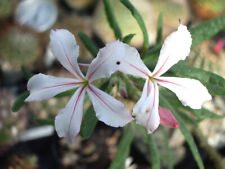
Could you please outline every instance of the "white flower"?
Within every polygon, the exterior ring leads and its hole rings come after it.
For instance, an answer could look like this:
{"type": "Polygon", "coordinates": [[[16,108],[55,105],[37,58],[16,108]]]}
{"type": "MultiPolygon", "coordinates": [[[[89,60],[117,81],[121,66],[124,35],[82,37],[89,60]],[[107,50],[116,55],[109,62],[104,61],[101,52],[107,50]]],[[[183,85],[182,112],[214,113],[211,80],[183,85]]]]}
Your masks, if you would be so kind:
{"type": "Polygon", "coordinates": [[[53,53],[57,58],[62,65],[70,72],[74,75],[74,79],[68,78],[60,78],[52,76],[41,74],[34,75],[28,82],[27,86],[30,94],[26,101],[38,101],[48,99],[60,93],[73,88],[78,88],[64,109],[56,116],[55,123],[55,127],[57,132],[60,137],[68,137],[69,141],[72,141],[79,132],[82,119],[83,106],[84,96],[86,91],[91,100],[98,119],[108,125],[115,127],[123,126],[133,120],[130,112],[126,109],[124,105],[111,96],[97,88],[91,83],[95,80],[106,76],[98,71],[100,70],[104,72],[104,64],[102,64],[106,61],[98,57],[93,60],[88,69],[87,73],[85,77],[80,70],[77,62],[77,58],[79,54],[79,48],[74,37],[71,33],[66,30],[58,30],[54,31],[51,31],[50,37],[51,41],[50,45],[53,53]]]}
{"type": "MultiPolygon", "coordinates": [[[[152,73],[144,64],[140,58],[138,51],[134,48],[127,45],[119,41],[109,43],[98,53],[103,57],[108,57],[110,58],[104,66],[106,73],[112,73],[118,70],[124,73],[130,74],[136,76],[146,79],[142,95],[141,97],[133,109],[133,114],[136,118],[137,123],[143,125],[148,131],[148,133],[152,133],[158,127],[160,122],[159,109],[159,93],[158,84],[167,88],[175,93],[184,106],[189,106],[194,109],[200,109],[202,105],[205,101],[211,100],[211,96],[205,86],[204,86],[197,80],[185,78],[171,77],[161,77],[161,75],[167,71],[171,67],[179,61],[185,59],[189,54],[192,41],[191,35],[186,26],[180,24],[177,31],[170,34],[166,39],[161,49],[159,58],[156,67],[152,73]],[[107,65],[111,63],[111,66],[107,65]]],[[[176,124],[171,113],[168,117],[167,123],[171,121],[176,125],[176,124]]],[[[166,111],[161,111],[165,114],[162,114],[165,121],[165,115],[166,111]]],[[[173,127],[173,124],[169,125],[173,127]]]]}
{"type": "Polygon", "coordinates": [[[41,32],[45,31],[51,27],[52,27],[55,22],[57,18],[58,14],[57,8],[55,3],[51,1],[47,0],[22,0],[19,4],[16,10],[15,19],[22,25],[26,25],[30,27],[39,32],[41,32]]]}

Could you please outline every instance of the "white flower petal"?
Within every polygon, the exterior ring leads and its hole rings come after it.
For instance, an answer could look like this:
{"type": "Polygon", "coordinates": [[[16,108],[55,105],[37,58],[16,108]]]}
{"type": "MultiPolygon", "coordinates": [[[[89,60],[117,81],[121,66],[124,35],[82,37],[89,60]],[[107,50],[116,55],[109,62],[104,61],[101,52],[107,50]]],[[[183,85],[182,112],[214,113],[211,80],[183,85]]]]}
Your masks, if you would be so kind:
{"type": "Polygon", "coordinates": [[[111,74],[117,71],[121,71],[121,72],[145,78],[150,74],[150,72],[140,58],[138,51],[133,47],[131,47],[128,45],[119,41],[115,41],[115,42],[108,43],[105,47],[99,50],[99,52],[97,56],[92,62],[89,67],[86,77],[91,81],[101,78],[109,77],[111,74]]]}
{"type": "Polygon", "coordinates": [[[55,31],[51,30],[50,38],[51,40],[50,45],[53,53],[57,58],[61,64],[77,78],[79,79],[83,79],[83,75],[79,68],[77,61],[77,58],[79,54],[79,47],[76,43],[75,37],[69,31],[62,29],[60,29],[55,31]]]}
{"type": "Polygon", "coordinates": [[[158,85],[159,84],[167,88],[175,93],[184,106],[189,106],[193,109],[200,109],[203,103],[212,99],[210,94],[208,92],[207,88],[198,81],[199,80],[185,78],[169,77],[161,77],[157,78],[158,85]]]}
{"type": "Polygon", "coordinates": [[[30,92],[30,96],[25,100],[29,102],[32,101],[38,101],[48,99],[60,93],[68,90],[74,88],[78,87],[80,84],[80,82],[74,79],[68,78],[60,78],[48,75],[45,75],[40,73],[36,75],[35,75],[30,78],[28,82],[27,87],[30,92]]]}
{"type": "Polygon", "coordinates": [[[160,119],[158,111],[159,99],[159,93],[157,84],[154,81],[154,83],[149,80],[146,80],[141,98],[139,100],[133,109],[133,114],[135,117],[137,123],[145,127],[147,130],[149,134],[155,131],[158,127],[160,123],[160,119]]]}
{"type": "Polygon", "coordinates": [[[55,121],[55,126],[57,133],[59,137],[67,137],[70,142],[73,142],[75,138],[78,134],[79,133],[82,120],[83,112],[83,104],[85,92],[85,88],[80,87],[75,93],[69,101],[65,108],[56,116],[55,121]]]}
{"type": "Polygon", "coordinates": [[[125,125],[133,120],[131,115],[129,111],[125,108],[124,104],[114,98],[108,94],[100,90],[94,86],[92,85],[90,85],[87,90],[87,92],[92,102],[94,109],[99,120],[104,122],[106,124],[115,127],[120,127],[125,125]]]}
{"type": "Polygon", "coordinates": [[[48,29],[53,26],[57,18],[58,14],[57,8],[55,4],[55,3],[52,2],[47,0],[24,0],[20,2],[16,10],[15,19],[22,25],[26,25],[40,32],[46,31],[48,29]]]}
{"type": "Polygon", "coordinates": [[[155,76],[157,77],[161,75],[166,72],[169,68],[178,62],[178,61],[183,60],[189,55],[192,41],[191,35],[186,26],[180,24],[177,31],[170,34],[165,40],[160,52],[160,56],[159,57],[158,62],[153,72],[153,76],[155,76]]]}

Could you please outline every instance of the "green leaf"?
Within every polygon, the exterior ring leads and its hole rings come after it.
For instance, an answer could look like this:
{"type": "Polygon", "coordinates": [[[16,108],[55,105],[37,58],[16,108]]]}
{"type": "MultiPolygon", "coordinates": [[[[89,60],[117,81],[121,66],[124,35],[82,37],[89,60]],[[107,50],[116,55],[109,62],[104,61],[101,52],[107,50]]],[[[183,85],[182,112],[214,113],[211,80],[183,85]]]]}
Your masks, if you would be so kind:
{"type": "Polygon", "coordinates": [[[156,46],[157,45],[162,44],[162,29],[163,19],[163,15],[161,12],[158,19],[157,30],[156,46]]]}
{"type": "Polygon", "coordinates": [[[125,82],[127,91],[128,93],[128,97],[132,99],[133,100],[137,101],[140,97],[141,96],[141,92],[130,80],[127,76],[127,75],[124,74],[120,74],[121,80],[123,80],[125,82]]]}
{"type": "Polygon", "coordinates": [[[91,39],[84,33],[82,32],[78,32],[78,35],[81,40],[85,46],[89,51],[92,55],[94,57],[96,57],[98,52],[98,49],[91,39]]]}
{"type": "Polygon", "coordinates": [[[148,137],[147,138],[150,152],[152,163],[152,169],[160,169],[160,157],[159,150],[157,146],[153,137],[154,136],[150,134],[146,136],[148,137]]]}
{"type": "Polygon", "coordinates": [[[40,124],[45,125],[54,125],[54,119],[49,119],[45,118],[47,119],[41,118],[34,118],[34,122],[35,121],[40,124]]]}
{"type": "Polygon", "coordinates": [[[149,46],[149,44],[148,33],[144,22],[140,14],[135,7],[131,4],[129,0],[120,0],[123,4],[125,6],[129,9],[131,13],[136,20],[143,34],[144,40],[143,48],[143,52],[145,52],[149,46]]]}
{"type": "Polygon", "coordinates": [[[24,92],[18,96],[14,103],[12,107],[12,111],[15,112],[19,111],[20,108],[25,104],[24,100],[29,96],[29,92],[27,91],[24,92]]]}
{"type": "Polygon", "coordinates": [[[162,46],[163,45],[159,44],[153,47],[148,49],[142,56],[143,61],[148,67],[151,66],[149,67],[154,68],[156,64],[157,60],[158,62],[159,53],[160,55],[160,50],[162,46]],[[153,62],[153,66],[152,64],[153,62]]]}
{"type": "Polygon", "coordinates": [[[147,142],[149,148],[152,164],[152,169],[160,169],[160,157],[159,150],[157,146],[153,137],[153,135],[149,134],[151,135],[147,134],[147,133],[146,129],[142,126],[138,124],[135,124],[135,126],[138,130],[144,137],[147,142]]]}
{"type": "Polygon", "coordinates": [[[207,71],[197,68],[191,67],[187,65],[182,61],[180,61],[180,62],[171,68],[169,72],[172,72],[175,76],[191,78],[199,80],[204,85],[206,86],[210,94],[214,96],[218,95],[223,96],[221,95],[225,95],[225,79],[222,77],[218,75],[211,72],[207,71]]]}
{"type": "Polygon", "coordinates": [[[166,149],[168,160],[167,159],[168,165],[168,169],[173,169],[174,167],[173,162],[173,158],[171,149],[169,145],[169,137],[167,131],[166,132],[165,127],[161,127],[163,132],[161,133],[163,133],[163,137],[165,145],[166,145],[166,149]]]}
{"type": "Polygon", "coordinates": [[[24,74],[24,75],[27,81],[28,80],[33,76],[33,75],[30,71],[23,66],[22,65],[21,69],[24,74]]]}
{"type": "Polygon", "coordinates": [[[92,134],[98,121],[97,116],[96,118],[95,112],[92,105],[91,105],[85,113],[82,121],[81,127],[80,134],[84,139],[88,139],[92,134]]]}
{"type": "Polygon", "coordinates": [[[203,119],[207,118],[216,119],[224,118],[224,116],[223,115],[219,115],[214,113],[207,109],[203,108],[199,110],[192,110],[193,113],[196,114],[200,115],[202,118],[203,119]]]}
{"type": "Polygon", "coordinates": [[[110,4],[109,0],[103,0],[105,9],[105,11],[107,18],[108,21],[110,26],[114,32],[114,34],[116,38],[121,40],[122,38],[122,34],[117,22],[115,17],[114,14],[111,4],[110,4]]]}
{"type": "Polygon", "coordinates": [[[55,96],[57,98],[65,97],[68,96],[72,96],[77,89],[78,88],[74,89],[71,89],[61,93],[55,96]]]}
{"type": "Polygon", "coordinates": [[[186,124],[193,125],[194,127],[198,127],[198,123],[200,121],[195,119],[191,117],[189,117],[191,116],[182,111],[178,110],[176,110],[179,114],[180,116],[186,124]]]}
{"type": "Polygon", "coordinates": [[[224,15],[204,22],[200,24],[195,27],[190,29],[190,30],[192,37],[192,48],[193,48],[200,43],[206,40],[211,38],[211,37],[215,35],[219,32],[225,29],[225,15],[224,15]]]}
{"type": "Polygon", "coordinates": [[[163,107],[167,107],[172,113],[177,120],[179,124],[180,127],[179,127],[182,133],[186,139],[187,142],[189,146],[195,160],[196,161],[199,168],[200,169],[204,169],[203,161],[202,160],[196,145],[192,136],[188,129],[187,129],[185,124],[180,116],[175,112],[173,108],[167,100],[161,95],[160,96],[160,103],[161,103],[163,107]]]}
{"type": "Polygon", "coordinates": [[[129,44],[130,44],[130,43],[132,39],[135,35],[136,34],[130,34],[126,35],[124,38],[123,36],[122,42],[129,44]]]}
{"type": "Polygon", "coordinates": [[[109,168],[110,169],[119,169],[123,167],[124,168],[125,161],[129,154],[130,147],[133,139],[134,137],[134,133],[132,128],[130,124],[128,125],[124,128],[123,135],[120,141],[116,155],[113,160],[109,168]]]}

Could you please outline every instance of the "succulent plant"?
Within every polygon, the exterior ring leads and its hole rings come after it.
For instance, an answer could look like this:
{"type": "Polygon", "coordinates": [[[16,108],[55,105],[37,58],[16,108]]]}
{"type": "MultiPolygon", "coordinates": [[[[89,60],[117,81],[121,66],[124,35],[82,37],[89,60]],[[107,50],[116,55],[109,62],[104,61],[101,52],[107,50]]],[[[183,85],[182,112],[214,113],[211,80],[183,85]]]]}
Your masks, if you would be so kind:
{"type": "MultiPolygon", "coordinates": [[[[0,59],[6,62],[7,62],[8,67],[10,67],[10,69],[20,69],[21,65],[28,66],[33,66],[32,64],[37,60],[40,55],[40,47],[38,37],[33,34],[30,32],[25,31],[17,27],[9,27],[6,31],[1,34],[0,43],[0,48],[1,50],[0,55],[0,59]]],[[[1,66],[4,68],[4,65],[1,66]]]]}

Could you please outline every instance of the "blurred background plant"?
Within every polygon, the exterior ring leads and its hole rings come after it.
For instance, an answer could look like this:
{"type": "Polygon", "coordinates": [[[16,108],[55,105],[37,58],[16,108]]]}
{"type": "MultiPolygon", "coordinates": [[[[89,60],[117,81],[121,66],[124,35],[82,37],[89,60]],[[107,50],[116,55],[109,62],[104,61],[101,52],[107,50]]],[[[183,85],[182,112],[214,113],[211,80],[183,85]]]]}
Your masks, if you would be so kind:
{"type": "MultiPolygon", "coordinates": [[[[28,169],[63,168],[104,168],[117,169],[125,168],[136,169],[158,168],[180,169],[198,168],[203,169],[224,168],[225,146],[225,102],[224,98],[225,92],[225,52],[224,48],[225,28],[225,6],[223,0],[170,0],[166,1],[162,0],[72,0],[26,0],[22,1],[16,0],[0,0],[0,7],[0,132],[0,168],[24,168],[28,169]],[[118,39],[139,49],[142,59],[152,71],[157,61],[163,40],[168,34],[178,27],[178,18],[182,18],[182,23],[188,25],[193,39],[192,52],[185,62],[180,62],[167,73],[176,76],[198,79],[206,86],[213,97],[213,101],[206,103],[201,110],[194,110],[183,106],[171,92],[165,89],[160,89],[160,105],[169,108],[177,119],[180,125],[180,129],[172,129],[161,127],[151,135],[147,135],[145,129],[133,122],[122,129],[111,128],[98,121],[89,100],[85,99],[84,112],[84,118],[82,123],[80,135],[73,144],[69,144],[63,139],[59,139],[57,135],[53,133],[54,117],[64,106],[74,91],[65,92],[47,101],[25,104],[24,100],[29,94],[26,90],[27,81],[32,75],[39,72],[63,77],[71,77],[57,62],[49,49],[49,29],[65,28],[74,33],[80,47],[79,62],[88,64],[97,54],[99,48],[103,47],[105,43],[118,39]]],[[[130,110],[139,98],[144,81],[118,72],[109,79],[98,81],[98,85],[104,90],[125,103],[130,110]]]]}

